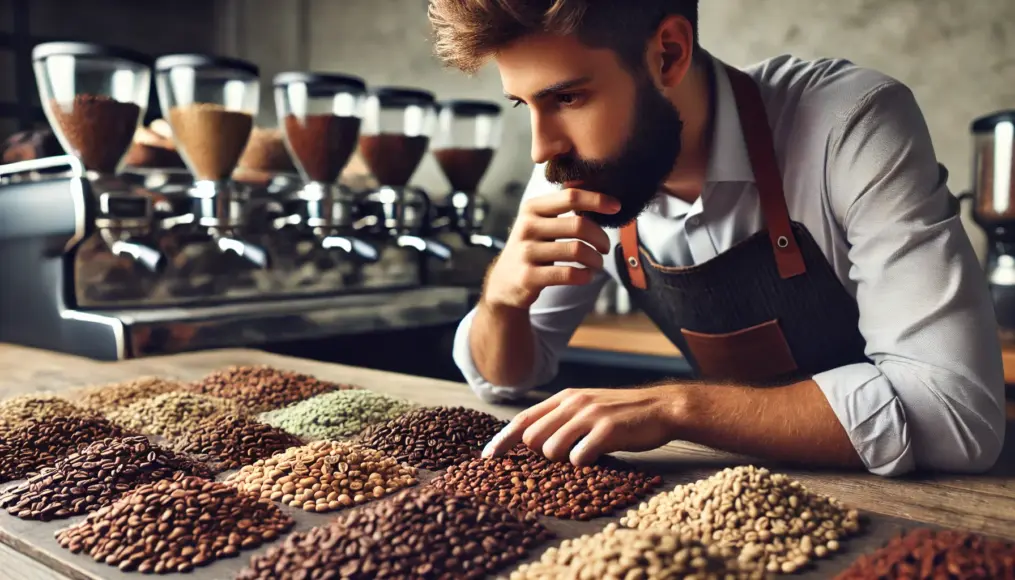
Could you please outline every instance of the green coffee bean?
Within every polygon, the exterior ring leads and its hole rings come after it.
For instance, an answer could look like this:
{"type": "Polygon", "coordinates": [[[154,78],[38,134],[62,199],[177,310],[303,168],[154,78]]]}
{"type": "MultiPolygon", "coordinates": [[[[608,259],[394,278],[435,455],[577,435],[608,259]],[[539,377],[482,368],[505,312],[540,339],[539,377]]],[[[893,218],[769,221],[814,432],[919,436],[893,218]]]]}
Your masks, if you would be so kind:
{"type": "Polygon", "coordinates": [[[337,439],[355,435],[370,425],[392,419],[418,406],[403,399],[365,390],[346,390],[327,393],[311,398],[278,410],[268,412],[258,416],[261,421],[307,439],[337,439]]]}

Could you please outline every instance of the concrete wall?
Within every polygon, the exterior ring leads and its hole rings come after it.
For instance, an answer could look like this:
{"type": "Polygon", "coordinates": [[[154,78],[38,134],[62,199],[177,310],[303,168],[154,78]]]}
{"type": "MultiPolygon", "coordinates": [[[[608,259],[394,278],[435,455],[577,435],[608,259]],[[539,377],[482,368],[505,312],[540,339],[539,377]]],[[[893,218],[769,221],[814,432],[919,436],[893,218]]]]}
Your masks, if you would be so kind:
{"type": "MultiPolygon", "coordinates": [[[[940,156],[951,172],[950,185],[955,192],[967,189],[970,177],[969,120],[996,108],[1015,107],[1015,2],[1008,0],[776,0],[708,0],[702,3],[702,41],[719,57],[739,66],[789,51],[802,57],[837,56],[880,69],[911,85],[924,109],[940,156]]],[[[228,48],[258,61],[266,74],[305,63],[312,68],[360,74],[371,83],[413,85],[436,91],[442,97],[500,98],[501,85],[495,69],[489,67],[473,79],[442,68],[431,55],[424,0],[222,0],[232,7],[240,38],[228,48]]],[[[497,195],[510,180],[526,180],[530,171],[528,118],[524,109],[507,110],[505,143],[484,183],[485,191],[497,195]]],[[[438,193],[447,187],[432,159],[427,159],[416,175],[416,183],[438,193]]],[[[498,197],[495,206],[509,214],[517,200],[498,197]]],[[[967,227],[979,247],[983,238],[973,225],[967,227]]],[[[273,108],[266,100],[264,122],[272,122],[273,108]]],[[[505,215],[497,222],[506,223],[511,215],[505,215]]]]}

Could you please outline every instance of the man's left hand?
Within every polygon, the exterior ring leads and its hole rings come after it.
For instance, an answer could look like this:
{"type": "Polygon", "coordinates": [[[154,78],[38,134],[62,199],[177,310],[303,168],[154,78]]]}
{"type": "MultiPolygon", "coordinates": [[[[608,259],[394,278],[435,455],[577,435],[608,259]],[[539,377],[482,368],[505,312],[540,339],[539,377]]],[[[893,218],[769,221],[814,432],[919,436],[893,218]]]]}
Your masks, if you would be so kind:
{"type": "Polygon", "coordinates": [[[675,439],[682,399],[677,385],[633,389],[572,389],[566,390],[520,413],[499,433],[489,443],[483,451],[484,458],[502,455],[520,442],[554,461],[569,461],[578,466],[591,465],[603,455],[617,451],[639,452],[655,449],[675,439]]]}

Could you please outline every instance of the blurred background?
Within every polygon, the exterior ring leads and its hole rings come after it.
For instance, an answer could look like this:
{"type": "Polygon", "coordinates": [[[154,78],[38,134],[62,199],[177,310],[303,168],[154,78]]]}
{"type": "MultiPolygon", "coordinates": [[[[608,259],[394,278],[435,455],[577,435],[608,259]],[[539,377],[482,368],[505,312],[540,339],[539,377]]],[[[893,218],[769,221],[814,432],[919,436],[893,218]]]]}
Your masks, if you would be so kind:
{"type": "MultiPolygon", "coordinates": [[[[177,0],[170,2],[139,0],[0,0],[0,139],[20,130],[46,125],[31,68],[30,51],[43,40],[78,40],[114,44],[154,55],[176,52],[204,52],[247,59],[260,67],[262,94],[256,126],[272,127],[277,124],[270,80],[276,73],[289,70],[327,71],[361,76],[369,85],[397,84],[430,90],[440,98],[502,100],[497,70],[489,66],[473,78],[445,68],[432,56],[425,0],[177,0]]],[[[720,58],[734,65],[745,65],[786,52],[801,57],[843,57],[894,76],[912,88],[926,116],[940,158],[950,171],[949,185],[955,194],[970,190],[973,177],[973,149],[970,122],[993,111],[1015,107],[1015,1],[996,0],[706,0],[701,7],[701,42],[720,58]]],[[[665,346],[657,340],[637,353],[598,348],[599,341],[620,342],[624,332],[652,333],[644,322],[628,318],[598,326],[594,321],[577,336],[560,383],[614,382],[621,384],[677,371],[665,346]]],[[[359,336],[316,349],[311,355],[456,380],[461,377],[450,363],[450,325],[393,335],[359,336]],[[426,357],[391,356],[420,349],[430,344],[426,357]]],[[[479,188],[491,206],[484,228],[495,237],[505,235],[532,169],[529,153],[529,123],[526,109],[503,109],[503,140],[479,188]]],[[[432,156],[425,156],[411,183],[433,193],[446,191],[450,186],[432,156]]],[[[986,260],[987,238],[965,207],[965,227],[980,256],[986,260]]],[[[162,117],[153,89],[145,124],[162,117]]],[[[603,315],[627,310],[623,298],[599,309],[603,315]]],[[[307,355],[309,346],[292,344],[280,348],[307,355]]]]}

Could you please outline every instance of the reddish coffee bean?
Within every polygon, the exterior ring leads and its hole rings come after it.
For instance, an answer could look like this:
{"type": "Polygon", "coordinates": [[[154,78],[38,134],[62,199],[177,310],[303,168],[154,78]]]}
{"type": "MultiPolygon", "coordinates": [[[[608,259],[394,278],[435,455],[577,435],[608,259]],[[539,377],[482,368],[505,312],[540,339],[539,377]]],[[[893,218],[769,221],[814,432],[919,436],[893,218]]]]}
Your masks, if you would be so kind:
{"type": "Polygon", "coordinates": [[[1015,544],[989,538],[976,534],[953,530],[939,531],[923,528],[919,528],[895,537],[880,549],[870,554],[862,556],[837,576],[835,580],[887,579],[901,579],[918,578],[922,579],[1003,580],[1015,580],[1015,544]]]}
{"type": "Polygon", "coordinates": [[[310,375],[277,369],[266,365],[246,366],[234,366],[212,372],[200,380],[186,386],[189,391],[232,400],[243,406],[249,414],[260,413],[286,406],[320,394],[337,390],[353,389],[358,387],[324,381],[310,375]]]}

